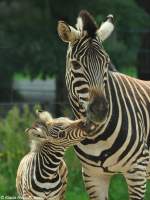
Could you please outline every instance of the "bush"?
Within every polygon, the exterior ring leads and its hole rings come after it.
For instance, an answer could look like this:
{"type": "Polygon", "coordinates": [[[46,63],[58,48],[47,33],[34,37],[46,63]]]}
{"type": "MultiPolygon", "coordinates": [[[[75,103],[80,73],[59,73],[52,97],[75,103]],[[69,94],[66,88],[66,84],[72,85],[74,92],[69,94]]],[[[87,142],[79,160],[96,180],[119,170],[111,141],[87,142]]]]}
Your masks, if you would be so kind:
{"type": "Polygon", "coordinates": [[[25,105],[22,114],[17,107],[15,107],[10,111],[5,119],[0,119],[0,142],[1,140],[0,149],[0,164],[1,162],[0,169],[0,194],[7,195],[14,195],[16,192],[15,187],[15,183],[16,171],[21,158],[25,155],[28,150],[28,142],[26,136],[25,138],[24,130],[31,125],[32,122],[34,117],[30,112],[28,107],[26,106],[25,105]]]}
{"type": "MultiPolygon", "coordinates": [[[[5,119],[0,119],[0,142],[1,140],[0,149],[0,195],[7,195],[12,196],[17,195],[15,185],[16,173],[19,163],[21,159],[29,150],[29,143],[24,133],[24,130],[31,125],[34,119],[34,113],[29,110],[28,106],[24,106],[22,113],[16,106],[10,111],[5,119]]],[[[69,171],[68,180],[67,196],[66,200],[78,199],[79,200],[87,200],[88,198],[84,186],[81,173],[81,166],[77,158],[74,153],[73,148],[66,152],[65,159],[68,166],[69,171]]],[[[112,179],[111,186],[109,192],[110,200],[128,200],[127,189],[123,176],[117,175],[112,179]]],[[[150,195],[150,183],[148,186],[147,197],[144,199],[148,200],[150,195]]]]}

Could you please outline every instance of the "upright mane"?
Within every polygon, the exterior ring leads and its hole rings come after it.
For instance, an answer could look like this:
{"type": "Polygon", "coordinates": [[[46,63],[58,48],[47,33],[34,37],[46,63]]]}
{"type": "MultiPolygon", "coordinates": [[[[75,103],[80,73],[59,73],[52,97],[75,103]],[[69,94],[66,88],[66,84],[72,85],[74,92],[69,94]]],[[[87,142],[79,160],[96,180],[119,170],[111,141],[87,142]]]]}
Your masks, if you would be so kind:
{"type": "Polygon", "coordinates": [[[76,25],[79,30],[87,31],[88,35],[91,37],[93,37],[95,35],[97,28],[97,27],[96,23],[94,19],[90,14],[91,13],[89,13],[85,10],[81,10],[77,19],[77,23],[76,25]]]}

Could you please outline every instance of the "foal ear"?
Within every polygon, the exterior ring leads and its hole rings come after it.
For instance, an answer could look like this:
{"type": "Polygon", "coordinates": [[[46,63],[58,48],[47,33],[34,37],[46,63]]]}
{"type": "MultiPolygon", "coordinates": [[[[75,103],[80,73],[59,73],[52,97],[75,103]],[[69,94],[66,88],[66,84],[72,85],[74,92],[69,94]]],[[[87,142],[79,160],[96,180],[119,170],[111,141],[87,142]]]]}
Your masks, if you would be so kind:
{"type": "Polygon", "coordinates": [[[77,19],[77,23],[76,26],[79,31],[82,32],[86,31],[89,37],[90,35],[91,37],[95,35],[97,28],[96,22],[95,21],[93,17],[90,13],[85,10],[81,10],[79,14],[77,19]]]}
{"type": "Polygon", "coordinates": [[[57,30],[58,34],[63,41],[66,42],[71,42],[71,43],[77,40],[78,39],[80,34],[79,35],[79,31],[78,31],[74,28],[63,21],[58,21],[58,23],[57,30]]]}
{"type": "Polygon", "coordinates": [[[110,36],[114,29],[114,20],[113,15],[109,14],[111,15],[108,15],[106,21],[102,23],[99,29],[97,30],[97,34],[99,38],[103,41],[105,40],[110,36]]]}
{"type": "Polygon", "coordinates": [[[40,120],[44,122],[51,121],[53,120],[51,113],[47,112],[49,111],[36,110],[36,114],[40,120]]]}

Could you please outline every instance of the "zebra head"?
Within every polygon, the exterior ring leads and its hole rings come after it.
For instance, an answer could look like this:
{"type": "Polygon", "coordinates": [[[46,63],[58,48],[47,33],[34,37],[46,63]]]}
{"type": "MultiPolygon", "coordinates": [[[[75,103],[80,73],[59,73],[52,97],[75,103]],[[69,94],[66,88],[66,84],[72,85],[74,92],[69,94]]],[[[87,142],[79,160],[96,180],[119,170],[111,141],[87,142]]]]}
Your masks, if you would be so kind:
{"type": "Polygon", "coordinates": [[[71,120],[68,118],[64,117],[56,118],[52,118],[52,116],[46,111],[39,111],[35,112],[37,113],[39,120],[34,123],[30,129],[29,127],[26,131],[32,140],[41,141],[39,142],[48,141],[54,144],[60,145],[66,147],[70,147],[68,146],[74,145],[78,143],[83,140],[87,136],[86,129],[85,121],[84,119],[76,120],[71,120]]]}
{"type": "Polygon", "coordinates": [[[86,11],[81,11],[77,19],[76,29],[63,21],[58,21],[58,33],[61,39],[69,44],[68,47],[66,62],[66,84],[69,92],[69,96],[75,100],[70,99],[73,102],[78,101],[81,105],[82,103],[83,117],[86,109],[83,108],[87,102],[89,98],[89,88],[91,87],[98,88],[105,97],[105,86],[107,81],[108,69],[110,63],[110,59],[108,55],[105,51],[101,43],[108,38],[112,32],[114,28],[113,21],[113,15],[108,15],[106,21],[102,23],[100,27],[98,28],[92,16],[86,11]]]}

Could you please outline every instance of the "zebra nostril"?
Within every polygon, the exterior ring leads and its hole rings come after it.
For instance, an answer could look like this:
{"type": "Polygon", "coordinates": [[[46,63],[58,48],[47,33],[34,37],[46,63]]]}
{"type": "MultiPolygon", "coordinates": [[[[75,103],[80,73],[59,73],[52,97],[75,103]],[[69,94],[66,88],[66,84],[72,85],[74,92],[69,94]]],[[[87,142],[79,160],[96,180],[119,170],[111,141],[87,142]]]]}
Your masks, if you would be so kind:
{"type": "Polygon", "coordinates": [[[98,111],[103,113],[104,115],[108,110],[108,104],[106,102],[102,102],[98,107],[98,111]]]}
{"type": "Polygon", "coordinates": [[[93,103],[91,103],[90,105],[89,103],[88,110],[89,111],[93,113],[96,113],[98,111],[98,107],[93,103]]]}

